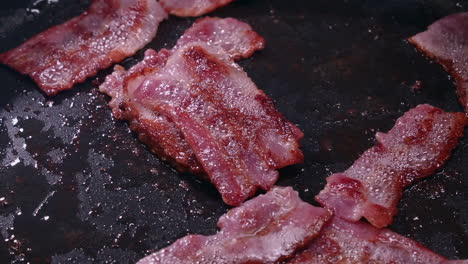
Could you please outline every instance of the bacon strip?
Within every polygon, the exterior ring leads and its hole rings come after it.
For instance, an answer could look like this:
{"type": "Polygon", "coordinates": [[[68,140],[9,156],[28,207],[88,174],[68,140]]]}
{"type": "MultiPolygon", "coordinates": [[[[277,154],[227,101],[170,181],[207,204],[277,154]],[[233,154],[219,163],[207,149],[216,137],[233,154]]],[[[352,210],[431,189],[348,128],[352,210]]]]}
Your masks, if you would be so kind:
{"type": "Polygon", "coordinates": [[[261,195],[230,211],[221,217],[218,223],[220,230],[217,234],[211,236],[191,235],[181,238],[170,246],[140,260],[137,264],[149,264],[154,263],[167,264],[214,263],[218,264],[237,263],[275,263],[293,254],[295,250],[303,246],[317,236],[322,228],[331,218],[330,213],[324,209],[313,206],[300,200],[297,193],[290,187],[275,187],[265,195],[261,195]]]}
{"type": "Polygon", "coordinates": [[[468,112],[468,12],[451,15],[441,19],[429,26],[427,31],[419,33],[407,40],[415,46],[422,52],[442,65],[455,79],[457,86],[457,91],[460,101],[468,112]]]}
{"type": "Polygon", "coordinates": [[[183,35],[178,41],[173,50],[177,49],[189,43],[199,42],[203,42],[209,45],[221,47],[232,59],[237,60],[250,57],[256,50],[262,50],[265,46],[265,40],[257,33],[252,29],[250,25],[233,18],[227,18],[205,17],[207,18],[198,19],[183,35]]]}
{"type": "Polygon", "coordinates": [[[148,51],[144,60],[127,72],[118,67],[99,89],[113,97],[110,104],[116,116],[130,121],[132,129],[138,133],[141,140],[149,145],[155,153],[172,162],[181,170],[187,169],[198,174],[206,174],[220,192],[225,202],[231,205],[238,205],[256,192],[257,188],[270,189],[276,181],[278,176],[276,169],[303,161],[303,155],[299,148],[299,141],[303,135],[299,129],[288,121],[275,109],[271,100],[259,89],[255,85],[232,59],[246,57],[255,50],[263,47],[265,41],[246,24],[233,19],[208,18],[198,21],[179,41],[175,48],[170,51],[164,50],[160,52],[148,51]]]}
{"type": "Polygon", "coordinates": [[[220,7],[222,7],[232,2],[234,0],[160,0],[161,5],[163,6],[166,11],[173,15],[184,17],[193,17],[200,16],[207,13],[211,12],[220,7]]]}
{"type": "Polygon", "coordinates": [[[187,45],[171,55],[163,69],[147,78],[133,91],[128,91],[128,96],[134,99],[127,104],[131,109],[135,103],[163,114],[173,121],[181,132],[208,176],[220,192],[225,202],[231,205],[237,205],[255,193],[258,187],[268,191],[276,181],[278,176],[276,169],[302,161],[303,157],[299,147],[298,139],[303,136],[295,126],[288,122],[284,118],[274,107],[271,101],[248,77],[227,55],[222,49],[211,47],[201,43],[187,45]]]}
{"type": "Polygon", "coordinates": [[[458,140],[463,134],[464,127],[467,121],[463,113],[447,113],[440,109],[427,105],[420,105],[410,110],[397,120],[396,124],[387,134],[377,133],[376,137],[378,144],[364,153],[349,169],[342,173],[337,173],[328,177],[326,187],[315,197],[319,203],[335,212],[338,217],[351,221],[357,221],[364,216],[372,225],[380,228],[389,225],[397,211],[396,207],[404,188],[417,180],[433,174],[449,157],[452,150],[456,147],[458,140]]]}
{"type": "Polygon", "coordinates": [[[322,231],[319,237],[313,240],[305,250],[299,252],[288,264],[326,264],[345,263],[349,264],[368,263],[421,264],[464,263],[468,263],[468,260],[450,261],[426,248],[414,241],[410,239],[393,232],[388,229],[379,229],[363,222],[351,223],[335,217],[322,231]]]}
{"type": "Polygon", "coordinates": [[[232,18],[204,18],[196,21],[181,37],[174,48],[170,51],[162,49],[159,53],[149,48],[145,53],[145,58],[139,63],[126,72],[121,66],[116,66],[113,74],[108,76],[105,81],[100,87],[100,91],[112,97],[110,104],[115,118],[129,120],[131,129],[137,133],[141,141],[149,146],[152,151],[162,158],[172,163],[181,171],[189,171],[206,178],[205,172],[179,130],[172,121],[163,114],[149,111],[137,104],[133,104],[133,108],[128,106],[124,112],[124,101],[132,101],[124,90],[127,86],[136,87],[148,76],[160,70],[166,63],[167,59],[172,53],[185,44],[202,41],[208,44],[222,47],[232,59],[248,58],[256,51],[264,48],[265,40],[259,35],[247,24],[232,18]]]}
{"type": "Polygon", "coordinates": [[[159,23],[168,16],[156,0],[95,0],[86,12],[60,25],[51,28],[37,35],[11,51],[0,55],[0,62],[6,64],[20,72],[29,75],[47,95],[54,95],[63,90],[71,89],[73,85],[84,81],[101,70],[132,55],[152,40],[156,34],[159,23]]]}

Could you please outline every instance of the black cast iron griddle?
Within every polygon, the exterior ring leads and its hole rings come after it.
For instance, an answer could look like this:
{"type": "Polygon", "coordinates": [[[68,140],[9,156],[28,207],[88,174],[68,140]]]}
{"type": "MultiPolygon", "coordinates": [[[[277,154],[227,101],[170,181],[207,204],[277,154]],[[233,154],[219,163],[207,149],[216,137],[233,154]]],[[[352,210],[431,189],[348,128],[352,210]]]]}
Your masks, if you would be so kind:
{"type": "MultiPolygon", "coordinates": [[[[107,105],[108,98],[97,91],[96,87],[111,70],[103,71],[96,77],[52,98],[45,97],[31,80],[1,65],[0,133],[0,263],[133,263],[153,250],[161,248],[189,233],[214,234],[218,217],[229,209],[212,186],[188,174],[180,174],[149,152],[130,131],[126,123],[114,120],[107,105]]],[[[346,169],[365,150],[373,145],[375,131],[386,131],[392,127],[396,118],[417,104],[428,103],[450,111],[461,111],[452,81],[439,65],[430,62],[404,40],[437,19],[449,14],[468,10],[468,1],[423,0],[350,1],[345,0],[240,0],[210,15],[225,17],[231,16],[249,22],[267,41],[267,49],[240,63],[258,86],[273,98],[281,112],[304,131],[303,147],[306,163],[281,170],[278,185],[292,185],[304,200],[314,203],[312,198],[323,188],[326,176],[346,169]],[[421,90],[411,89],[417,80],[421,82],[421,90]]],[[[438,253],[451,258],[468,258],[468,138],[465,137],[441,171],[406,190],[399,206],[399,213],[391,227],[394,231],[413,238],[438,253]]],[[[91,1],[65,0],[16,0],[0,2],[0,52],[7,51],[37,33],[83,12],[91,1]]],[[[156,39],[147,46],[153,48],[172,47],[183,31],[193,23],[194,19],[173,17],[162,23],[156,39]]],[[[141,59],[143,50],[123,63],[128,67],[141,59]]]]}

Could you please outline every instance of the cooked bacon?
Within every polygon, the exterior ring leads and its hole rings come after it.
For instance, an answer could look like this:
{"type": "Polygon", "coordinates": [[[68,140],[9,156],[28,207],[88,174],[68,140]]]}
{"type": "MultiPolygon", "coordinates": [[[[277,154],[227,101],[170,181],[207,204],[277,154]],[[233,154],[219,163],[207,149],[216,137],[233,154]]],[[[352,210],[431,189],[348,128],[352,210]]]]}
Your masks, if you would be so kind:
{"type": "Polygon", "coordinates": [[[303,156],[299,148],[299,140],[303,135],[295,126],[287,121],[275,108],[271,100],[260,90],[255,85],[241,68],[220,48],[198,42],[181,47],[169,57],[164,68],[152,74],[138,85],[127,85],[127,95],[130,99],[124,104],[131,109],[143,109],[160,113],[174,122],[193,151],[197,159],[210,179],[220,192],[225,202],[231,205],[237,205],[255,193],[258,187],[268,191],[276,181],[278,176],[276,169],[303,161],[303,156]]]}
{"type": "Polygon", "coordinates": [[[132,55],[152,40],[155,36],[159,23],[168,16],[156,0],[95,0],[86,12],[60,25],[51,28],[37,35],[11,51],[0,55],[0,62],[6,64],[24,74],[31,76],[41,89],[48,95],[54,95],[60,91],[70,89],[74,84],[82,82],[94,75],[100,70],[108,67],[132,55]]]}
{"type": "Polygon", "coordinates": [[[451,15],[441,19],[429,26],[427,31],[422,32],[410,38],[409,41],[425,54],[438,62],[454,77],[457,85],[457,91],[460,101],[468,112],[468,12],[451,15]]]}
{"type": "Polygon", "coordinates": [[[255,51],[263,49],[265,45],[265,39],[254,31],[253,31],[250,25],[233,18],[216,18],[208,17],[197,20],[183,35],[178,41],[174,49],[176,49],[189,43],[192,43],[200,41],[212,45],[218,46],[224,49],[224,51],[228,53],[230,57],[236,60],[250,57],[255,51]]]}
{"type": "Polygon", "coordinates": [[[173,15],[184,17],[193,17],[200,16],[207,13],[211,12],[218,8],[226,5],[232,2],[234,0],[160,0],[161,5],[165,8],[166,11],[173,15]]]}
{"type": "Polygon", "coordinates": [[[259,196],[230,211],[221,217],[218,223],[220,230],[217,234],[211,236],[189,235],[180,239],[168,247],[142,259],[137,264],[187,264],[198,263],[203,264],[211,263],[222,264],[235,263],[239,264],[246,263],[274,263],[292,255],[297,249],[305,245],[318,235],[323,226],[330,220],[331,216],[329,212],[322,208],[315,207],[302,201],[294,190],[290,187],[276,187],[264,195],[259,196]]]}
{"type": "Polygon", "coordinates": [[[192,150],[186,142],[180,131],[171,120],[164,115],[153,111],[148,111],[136,104],[131,108],[127,107],[126,111],[122,111],[124,101],[132,98],[125,98],[124,88],[129,84],[136,86],[149,75],[163,67],[171,53],[180,47],[191,42],[203,41],[211,45],[223,47],[232,59],[246,58],[252,55],[255,50],[263,49],[265,40],[251,29],[250,25],[232,18],[221,19],[217,18],[204,18],[196,21],[182,36],[175,47],[170,51],[163,49],[159,53],[149,48],[145,53],[145,58],[139,63],[126,72],[122,66],[116,66],[113,74],[108,76],[105,81],[100,87],[100,91],[105,93],[112,97],[110,104],[115,118],[129,120],[131,129],[137,133],[141,141],[149,146],[152,151],[164,159],[172,163],[181,171],[189,171],[202,176],[206,176],[202,167],[199,163],[192,150]]]}
{"type": "Polygon", "coordinates": [[[364,153],[349,169],[342,173],[337,173],[328,177],[326,186],[315,199],[324,206],[334,211],[336,215],[349,221],[357,221],[363,216],[373,225],[380,228],[389,225],[397,211],[397,204],[402,194],[403,189],[415,181],[433,174],[449,158],[451,151],[455,148],[467,122],[464,113],[449,113],[429,105],[420,105],[410,110],[397,120],[396,125],[387,133],[377,133],[376,137],[378,144],[364,153]]]}
{"type": "Polygon", "coordinates": [[[219,190],[225,202],[231,205],[237,205],[255,193],[258,188],[269,190],[276,181],[278,176],[276,169],[303,161],[303,155],[299,148],[299,141],[303,135],[297,127],[286,120],[274,107],[270,99],[260,91],[241,68],[233,62],[233,58],[248,57],[254,50],[264,47],[263,39],[251,30],[250,26],[233,19],[208,18],[200,20],[186,32],[174,49],[157,52],[151,50],[147,51],[145,59],[127,72],[118,67],[99,89],[113,97],[110,104],[116,117],[130,121],[132,129],[138,133],[140,140],[149,145],[152,150],[163,158],[172,162],[181,170],[188,170],[198,174],[206,174],[219,190]]]}
{"type": "Polygon", "coordinates": [[[163,67],[166,62],[170,52],[165,49],[159,52],[149,49],[146,50],[144,59],[127,71],[122,67],[118,65],[114,67],[114,71],[111,75],[107,76],[105,81],[99,88],[101,92],[108,94],[112,98],[109,104],[116,118],[126,120],[130,122],[130,127],[138,136],[139,140],[146,144],[156,154],[165,160],[169,161],[181,171],[190,171],[195,174],[205,177],[205,173],[202,168],[191,149],[183,137],[180,131],[170,119],[163,115],[135,104],[131,107],[124,107],[123,102],[127,100],[131,102],[132,98],[128,98],[124,89],[128,85],[133,86],[137,86],[150,74],[157,71],[163,67]]]}
{"type": "Polygon", "coordinates": [[[393,232],[388,229],[378,229],[366,223],[362,222],[351,223],[335,217],[323,229],[319,236],[310,243],[306,249],[299,252],[288,264],[326,264],[345,263],[349,264],[368,263],[419,264],[468,263],[468,260],[450,261],[426,248],[414,241],[410,239],[393,232]]]}

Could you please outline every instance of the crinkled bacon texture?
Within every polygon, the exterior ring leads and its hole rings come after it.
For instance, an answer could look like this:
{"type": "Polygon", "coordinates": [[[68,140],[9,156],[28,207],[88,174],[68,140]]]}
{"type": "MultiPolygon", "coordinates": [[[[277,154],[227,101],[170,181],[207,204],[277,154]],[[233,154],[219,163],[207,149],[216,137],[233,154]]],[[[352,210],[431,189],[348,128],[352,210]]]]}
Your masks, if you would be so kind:
{"type": "Polygon", "coordinates": [[[424,247],[417,242],[386,229],[379,229],[363,222],[352,223],[335,217],[323,229],[319,236],[310,243],[305,250],[299,251],[293,259],[288,262],[288,264],[326,264],[345,263],[349,264],[368,263],[419,264],[438,264],[447,263],[456,264],[468,263],[468,260],[450,261],[424,247]]]}
{"type": "Polygon", "coordinates": [[[274,263],[290,256],[298,249],[302,247],[318,235],[323,226],[331,219],[331,214],[323,208],[315,207],[302,201],[291,187],[276,187],[264,195],[259,196],[230,211],[221,217],[218,223],[220,230],[217,234],[210,236],[190,235],[180,239],[168,247],[140,260],[137,264],[149,264],[153,263],[164,264],[177,264],[210,263],[222,264],[235,263],[239,264],[246,263],[274,263]]]}
{"type": "Polygon", "coordinates": [[[417,180],[432,175],[449,158],[451,151],[455,148],[467,122],[465,114],[461,113],[449,113],[429,105],[419,105],[406,113],[398,119],[395,126],[387,133],[377,133],[376,137],[378,144],[364,153],[349,169],[342,173],[337,173],[328,177],[325,189],[320,192],[316,199],[319,203],[333,211],[336,215],[349,221],[357,221],[364,216],[371,224],[379,228],[384,227],[392,223],[393,217],[397,211],[397,204],[405,187],[417,180]]]}
{"type": "Polygon", "coordinates": [[[150,146],[153,151],[166,159],[175,163],[178,168],[207,176],[220,192],[224,201],[231,205],[238,205],[254,194],[258,188],[269,190],[279,177],[276,169],[303,161],[303,155],[299,147],[299,142],[303,135],[297,127],[285,119],[275,108],[271,99],[258,89],[248,76],[232,59],[237,58],[245,58],[265,45],[263,39],[251,30],[250,26],[234,19],[209,18],[201,20],[185,33],[174,49],[157,52],[148,50],[143,61],[127,71],[119,66],[99,89],[113,97],[110,104],[116,117],[130,121],[132,129],[138,133],[141,140],[150,146]]]}
{"type": "Polygon", "coordinates": [[[409,39],[409,42],[416,46],[422,52],[442,65],[455,79],[457,87],[457,91],[460,101],[468,112],[468,12],[450,15],[437,21],[428,27],[428,30],[417,34],[409,39]]]}
{"type": "Polygon", "coordinates": [[[234,60],[244,59],[252,56],[255,51],[263,49],[265,46],[265,42],[264,38],[254,31],[249,24],[245,23],[233,18],[227,18],[205,17],[207,18],[198,19],[190,28],[186,30],[182,37],[178,41],[173,50],[177,49],[189,43],[202,42],[212,46],[220,47],[234,60]]]}
{"type": "Polygon", "coordinates": [[[84,81],[89,77],[93,76],[100,70],[108,67],[132,55],[138,50],[142,48],[155,37],[159,23],[168,16],[156,0],[94,0],[88,10],[81,15],[62,24],[51,28],[35,36],[16,48],[6,53],[0,55],[0,62],[6,64],[20,72],[29,75],[47,95],[54,95],[63,90],[71,89],[73,85],[84,81]]]}
{"type": "Polygon", "coordinates": [[[214,11],[216,9],[226,5],[232,2],[234,0],[160,0],[161,5],[165,8],[166,11],[173,15],[184,17],[193,17],[200,16],[207,13],[214,11]]]}
{"type": "Polygon", "coordinates": [[[233,18],[225,18],[207,17],[198,20],[188,29],[184,33],[171,51],[163,49],[159,53],[149,48],[145,53],[144,59],[127,72],[123,67],[117,65],[113,74],[107,77],[106,81],[100,86],[100,90],[113,98],[110,105],[116,118],[122,119],[122,112],[119,106],[123,100],[123,92],[125,84],[135,79],[142,79],[143,75],[149,75],[153,72],[157,71],[164,66],[169,56],[179,48],[187,44],[198,42],[202,42],[212,46],[216,46],[220,47],[234,60],[244,59],[252,56],[255,51],[262,50],[265,46],[265,40],[252,29],[250,25],[233,18]]]}

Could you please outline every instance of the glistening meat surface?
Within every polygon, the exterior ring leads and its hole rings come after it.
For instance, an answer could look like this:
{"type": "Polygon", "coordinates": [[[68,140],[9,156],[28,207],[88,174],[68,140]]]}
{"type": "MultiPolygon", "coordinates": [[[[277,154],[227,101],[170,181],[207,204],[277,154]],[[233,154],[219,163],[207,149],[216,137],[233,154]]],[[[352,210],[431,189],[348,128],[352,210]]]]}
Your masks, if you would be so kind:
{"type": "Polygon", "coordinates": [[[316,200],[324,206],[334,211],[336,216],[352,221],[357,221],[364,216],[371,224],[379,228],[389,225],[397,211],[396,207],[401,196],[404,188],[416,180],[426,177],[434,173],[449,158],[451,151],[455,148],[467,122],[464,113],[449,113],[429,105],[419,105],[406,113],[398,119],[394,127],[387,133],[377,133],[376,137],[378,144],[364,153],[349,169],[342,173],[337,173],[328,177],[326,187],[316,196],[316,200]]]}
{"type": "Polygon", "coordinates": [[[468,263],[467,260],[452,261],[448,260],[424,247],[418,243],[410,239],[393,232],[388,229],[379,229],[363,222],[351,223],[335,217],[323,229],[319,236],[310,243],[306,249],[298,252],[297,255],[287,264],[333,264],[337,263],[348,264],[368,263],[397,264],[439,264],[446,263],[457,264],[468,263]]]}
{"type": "Polygon", "coordinates": [[[258,89],[243,70],[232,59],[246,57],[255,50],[263,47],[265,41],[246,24],[233,19],[223,19],[211,18],[201,20],[186,32],[173,50],[147,51],[145,59],[127,72],[118,67],[99,89],[113,97],[111,105],[116,116],[130,121],[132,129],[139,133],[140,139],[151,147],[154,152],[171,161],[180,169],[186,169],[199,174],[206,174],[220,192],[225,202],[231,205],[237,205],[256,192],[258,188],[268,190],[276,182],[278,175],[276,169],[303,161],[303,155],[299,148],[299,140],[304,136],[298,128],[286,120],[274,107],[271,99],[258,89]],[[221,30],[225,34],[218,34],[221,30]]]}
{"type": "Polygon", "coordinates": [[[275,109],[271,100],[260,90],[255,85],[241,68],[220,48],[199,42],[184,46],[171,55],[163,68],[148,77],[137,86],[127,90],[127,96],[132,99],[125,105],[131,109],[138,107],[162,114],[170,119],[180,131],[206,173],[222,195],[224,201],[231,205],[237,205],[256,192],[257,188],[268,190],[276,182],[278,174],[275,169],[303,161],[298,141],[303,135],[293,124],[286,121],[282,115],[275,109]]]}
{"type": "Polygon", "coordinates": [[[232,59],[236,60],[250,57],[255,51],[263,49],[265,45],[265,40],[252,29],[250,25],[233,18],[224,18],[209,17],[205,18],[199,19],[187,30],[186,30],[173,49],[174,50],[186,44],[200,41],[212,46],[217,46],[222,48],[232,59]]]}
{"type": "Polygon", "coordinates": [[[127,86],[134,87],[139,85],[148,75],[161,69],[165,64],[170,53],[166,50],[159,52],[149,49],[145,53],[144,59],[127,71],[122,67],[118,65],[114,67],[114,71],[111,75],[107,76],[105,81],[100,87],[100,91],[107,94],[112,98],[109,104],[116,118],[126,120],[130,122],[130,127],[138,136],[139,140],[146,144],[153,152],[163,159],[169,161],[181,171],[188,171],[200,175],[204,175],[205,173],[196,158],[192,150],[183,137],[180,131],[171,120],[164,115],[147,109],[136,102],[132,102],[131,98],[127,96],[127,86]]]}
{"type": "Polygon", "coordinates": [[[218,223],[220,230],[217,234],[210,236],[190,235],[180,239],[168,247],[157,252],[139,261],[138,264],[203,264],[214,263],[218,264],[267,263],[275,263],[293,254],[295,250],[305,245],[315,237],[319,235],[321,229],[331,218],[330,213],[322,208],[315,207],[300,200],[297,193],[290,187],[276,187],[267,193],[246,202],[242,205],[231,210],[221,217],[218,223]]]}
{"type": "Polygon", "coordinates": [[[160,0],[161,5],[165,8],[167,12],[174,15],[184,17],[191,17],[200,16],[207,13],[213,11],[218,8],[226,5],[232,2],[234,0],[160,0]]]}
{"type": "Polygon", "coordinates": [[[108,76],[105,81],[100,87],[100,91],[105,93],[112,97],[110,104],[115,118],[129,120],[131,129],[137,133],[140,140],[149,146],[151,150],[162,158],[171,162],[181,171],[187,170],[199,175],[206,174],[196,158],[192,150],[183,137],[180,131],[170,119],[164,115],[144,108],[127,95],[128,88],[136,87],[149,75],[160,70],[166,63],[168,57],[180,47],[191,42],[203,41],[208,44],[223,47],[230,57],[234,59],[246,58],[252,55],[255,50],[263,49],[266,41],[247,24],[232,18],[221,19],[217,18],[204,18],[196,21],[183,35],[171,51],[162,49],[159,53],[149,48],[145,53],[145,58],[139,63],[127,71],[120,66],[116,66],[113,74],[108,76]]]}
{"type": "Polygon", "coordinates": [[[29,75],[47,95],[53,95],[63,90],[71,89],[74,84],[82,82],[94,75],[100,70],[108,67],[132,55],[152,40],[156,34],[159,23],[168,16],[156,0],[95,0],[86,12],[60,25],[51,28],[35,36],[16,48],[6,53],[0,55],[0,62],[6,64],[20,72],[29,75]]]}
{"type": "Polygon", "coordinates": [[[188,29],[184,33],[171,51],[163,49],[159,53],[149,48],[145,53],[145,58],[139,63],[126,72],[121,66],[117,66],[113,74],[107,77],[105,82],[100,86],[100,90],[113,98],[110,105],[116,118],[122,119],[122,110],[118,107],[124,100],[124,87],[127,83],[134,82],[135,79],[141,80],[144,75],[148,75],[164,66],[169,55],[183,45],[195,42],[202,42],[223,48],[232,59],[236,60],[250,57],[255,51],[263,49],[265,45],[265,40],[251,28],[248,24],[232,18],[218,18],[207,17],[198,20],[188,29]]]}
{"type": "Polygon", "coordinates": [[[454,77],[457,87],[457,91],[460,101],[468,112],[468,12],[451,15],[441,19],[429,26],[427,31],[422,32],[410,38],[409,41],[425,54],[439,63],[454,77]]]}

